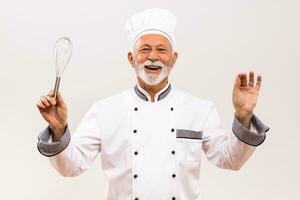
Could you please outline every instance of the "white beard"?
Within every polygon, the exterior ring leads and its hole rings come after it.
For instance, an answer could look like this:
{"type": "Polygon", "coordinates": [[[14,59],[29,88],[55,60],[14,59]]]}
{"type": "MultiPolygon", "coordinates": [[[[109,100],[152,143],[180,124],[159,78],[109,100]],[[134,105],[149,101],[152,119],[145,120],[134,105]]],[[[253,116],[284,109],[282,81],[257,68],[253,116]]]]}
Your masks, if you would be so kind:
{"type": "Polygon", "coordinates": [[[135,64],[135,66],[134,68],[138,77],[142,79],[143,81],[149,85],[153,86],[158,84],[160,83],[170,74],[172,65],[168,66],[164,65],[162,62],[158,61],[153,62],[149,60],[148,60],[141,64],[135,64]],[[161,67],[161,71],[159,74],[147,73],[146,72],[144,67],[148,65],[152,65],[161,67]]]}

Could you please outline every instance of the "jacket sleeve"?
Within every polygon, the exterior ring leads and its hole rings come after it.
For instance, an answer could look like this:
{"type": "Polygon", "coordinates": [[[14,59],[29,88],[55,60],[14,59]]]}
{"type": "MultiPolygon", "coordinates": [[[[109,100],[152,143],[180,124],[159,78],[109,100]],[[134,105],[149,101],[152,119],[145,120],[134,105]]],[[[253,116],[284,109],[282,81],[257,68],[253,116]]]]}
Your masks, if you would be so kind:
{"type": "Polygon", "coordinates": [[[40,153],[48,157],[49,157],[51,163],[56,170],[63,176],[77,176],[90,167],[93,162],[100,151],[101,147],[101,129],[100,118],[95,111],[94,105],[88,112],[81,122],[77,129],[72,136],[68,126],[67,127],[64,134],[58,142],[52,142],[51,131],[49,127],[48,127],[43,131],[39,134],[38,139],[37,147],[40,153]]]}
{"type": "Polygon", "coordinates": [[[220,127],[220,122],[219,115],[216,108],[212,106],[207,119],[205,125],[203,129],[203,145],[202,147],[205,153],[208,160],[215,165],[220,168],[235,170],[239,170],[249,158],[254,151],[256,147],[263,143],[266,137],[266,132],[270,129],[266,126],[254,115],[251,120],[251,126],[250,130],[243,126],[235,116],[234,118],[232,127],[232,131],[228,134],[228,132],[220,127]]]}

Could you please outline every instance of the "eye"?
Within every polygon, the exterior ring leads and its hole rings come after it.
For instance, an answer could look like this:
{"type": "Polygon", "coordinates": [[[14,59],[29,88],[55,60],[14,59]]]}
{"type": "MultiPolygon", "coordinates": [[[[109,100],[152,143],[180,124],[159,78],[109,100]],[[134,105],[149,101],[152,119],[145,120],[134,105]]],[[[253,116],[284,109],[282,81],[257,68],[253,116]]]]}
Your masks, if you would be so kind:
{"type": "Polygon", "coordinates": [[[167,51],[166,50],[165,48],[158,48],[158,51],[163,52],[167,51]]]}
{"type": "Polygon", "coordinates": [[[151,50],[148,48],[142,48],[141,47],[140,52],[149,52],[151,50]]]}

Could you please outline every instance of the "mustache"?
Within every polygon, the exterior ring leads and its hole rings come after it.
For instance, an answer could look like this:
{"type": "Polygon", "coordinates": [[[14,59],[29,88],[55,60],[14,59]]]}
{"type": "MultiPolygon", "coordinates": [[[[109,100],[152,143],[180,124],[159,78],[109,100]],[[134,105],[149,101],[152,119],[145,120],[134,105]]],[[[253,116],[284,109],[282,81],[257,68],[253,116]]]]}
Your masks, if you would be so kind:
{"type": "Polygon", "coordinates": [[[149,60],[148,60],[141,64],[143,67],[147,66],[151,66],[160,67],[162,68],[167,67],[160,61],[155,61],[153,62],[149,60]]]}

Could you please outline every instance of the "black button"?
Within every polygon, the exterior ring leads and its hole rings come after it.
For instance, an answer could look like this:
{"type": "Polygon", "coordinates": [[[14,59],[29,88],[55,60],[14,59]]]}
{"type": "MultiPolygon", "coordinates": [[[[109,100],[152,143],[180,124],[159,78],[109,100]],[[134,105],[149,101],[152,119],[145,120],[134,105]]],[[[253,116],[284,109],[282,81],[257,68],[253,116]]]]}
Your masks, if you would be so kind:
{"type": "Polygon", "coordinates": [[[136,197],[135,200],[139,200],[140,199],[136,197]]]}
{"type": "Polygon", "coordinates": [[[175,131],[173,127],[171,130],[171,132],[174,132],[175,131]]]}
{"type": "Polygon", "coordinates": [[[176,174],[172,174],[172,177],[175,178],[176,176],[176,174]]]}
{"type": "Polygon", "coordinates": [[[136,155],[138,155],[138,152],[136,151],[133,153],[136,155]]]}
{"type": "Polygon", "coordinates": [[[174,107],[169,108],[171,109],[171,111],[175,110],[172,108],[174,107]]]}
{"type": "Polygon", "coordinates": [[[138,108],[136,107],[135,106],[134,111],[138,111],[138,108]]]}
{"type": "Polygon", "coordinates": [[[134,178],[137,178],[139,176],[136,174],[134,174],[134,178]]]}
{"type": "Polygon", "coordinates": [[[171,153],[174,155],[175,153],[174,149],[171,153]]]}
{"type": "Polygon", "coordinates": [[[137,130],[135,129],[134,128],[133,133],[137,133],[137,130]]]}
{"type": "Polygon", "coordinates": [[[176,200],[176,198],[174,197],[172,197],[172,200],[176,200]]]}

